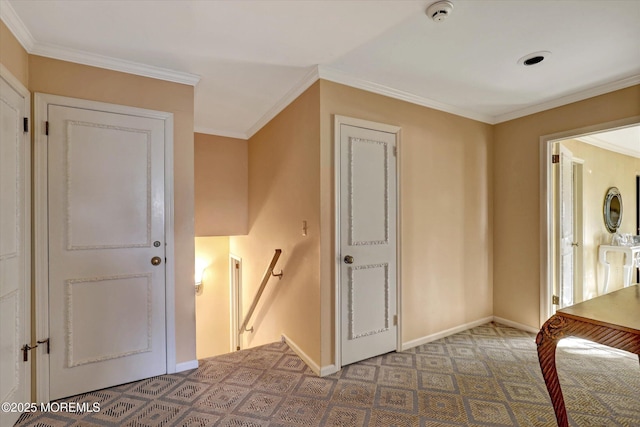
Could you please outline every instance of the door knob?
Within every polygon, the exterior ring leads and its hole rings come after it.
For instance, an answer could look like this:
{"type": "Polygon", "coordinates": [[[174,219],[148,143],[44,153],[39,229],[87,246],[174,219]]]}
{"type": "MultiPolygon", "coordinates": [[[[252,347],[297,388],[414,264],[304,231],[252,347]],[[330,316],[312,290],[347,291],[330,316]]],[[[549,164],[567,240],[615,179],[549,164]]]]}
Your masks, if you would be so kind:
{"type": "Polygon", "coordinates": [[[151,264],[155,266],[160,265],[161,263],[161,258],[157,256],[156,256],[151,259],[151,264]]]}
{"type": "Polygon", "coordinates": [[[353,256],[349,255],[346,255],[344,258],[344,262],[347,264],[353,264],[354,260],[353,256]]]}

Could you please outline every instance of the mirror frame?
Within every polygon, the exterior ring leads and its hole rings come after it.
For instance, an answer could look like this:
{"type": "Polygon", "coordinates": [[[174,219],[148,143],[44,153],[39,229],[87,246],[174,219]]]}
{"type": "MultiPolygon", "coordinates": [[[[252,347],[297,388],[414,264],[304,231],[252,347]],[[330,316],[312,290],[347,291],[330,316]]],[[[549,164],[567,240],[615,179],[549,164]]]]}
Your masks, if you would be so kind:
{"type": "Polygon", "coordinates": [[[609,233],[615,233],[621,225],[623,212],[623,207],[622,198],[620,193],[617,187],[612,187],[607,190],[607,193],[604,200],[603,211],[605,227],[609,233]],[[612,219],[612,212],[611,204],[614,199],[617,199],[620,208],[619,213],[617,220],[612,219]]]}

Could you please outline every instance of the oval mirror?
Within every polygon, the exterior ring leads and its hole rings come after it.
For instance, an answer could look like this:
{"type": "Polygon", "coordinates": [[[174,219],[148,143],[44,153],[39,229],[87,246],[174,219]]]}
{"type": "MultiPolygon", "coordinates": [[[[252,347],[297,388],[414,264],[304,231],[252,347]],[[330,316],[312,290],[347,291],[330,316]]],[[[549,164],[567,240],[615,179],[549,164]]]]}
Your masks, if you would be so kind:
{"type": "Polygon", "coordinates": [[[604,211],[603,209],[605,226],[610,233],[615,233],[620,226],[621,225],[623,209],[622,201],[620,192],[615,186],[608,189],[604,202],[604,211]]]}

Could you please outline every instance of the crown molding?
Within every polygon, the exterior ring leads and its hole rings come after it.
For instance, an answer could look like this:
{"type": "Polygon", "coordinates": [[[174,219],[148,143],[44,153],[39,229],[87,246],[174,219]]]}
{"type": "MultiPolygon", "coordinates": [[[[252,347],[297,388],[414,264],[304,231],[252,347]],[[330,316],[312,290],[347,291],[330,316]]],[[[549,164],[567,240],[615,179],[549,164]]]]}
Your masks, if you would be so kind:
{"type": "Polygon", "coordinates": [[[198,75],[130,61],[49,44],[37,42],[24,23],[19,17],[9,2],[5,0],[0,0],[0,18],[5,24],[23,47],[30,54],[91,66],[147,77],[193,86],[197,85],[200,79],[198,75]]]}
{"type": "Polygon", "coordinates": [[[197,85],[200,79],[198,75],[135,62],[101,55],[64,47],[48,44],[36,43],[30,53],[31,54],[91,66],[167,81],[193,86],[197,85]]]}
{"type": "Polygon", "coordinates": [[[598,133],[594,135],[589,135],[576,138],[577,140],[609,151],[615,152],[619,154],[626,155],[631,157],[640,158],[640,149],[636,150],[630,149],[613,144],[598,137],[598,133]]]}
{"type": "Polygon", "coordinates": [[[494,122],[491,124],[496,124],[519,118],[576,102],[618,90],[624,89],[635,85],[640,84],[640,75],[636,75],[627,78],[615,81],[602,85],[545,102],[522,109],[495,116],[494,122]]]}
{"type": "Polygon", "coordinates": [[[194,126],[194,132],[203,134],[219,136],[224,137],[244,140],[248,140],[247,134],[240,132],[230,131],[215,129],[199,126],[194,126]]]}
{"type": "Polygon", "coordinates": [[[297,84],[296,84],[275,104],[252,126],[247,130],[246,135],[247,139],[251,138],[257,132],[290,104],[307,89],[319,79],[319,71],[318,66],[313,66],[297,84]]]}
{"type": "Polygon", "coordinates": [[[321,66],[319,69],[319,77],[322,79],[345,85],[381,95],[418,105],[464,117],[489,124],[493,124],[494,117],[490,115],[477,112],[454,106],[420,96],[377,83],[356,77],[345,72],[327,67],[321,66]]]}
{"type": "Polygon", "coordinates": [[[30,53],[36,43],[32,35],[21,19],[19,17],[10,3],[6,0],[0,0],[0,18],[23,47],[26,51],[30,53]]]}

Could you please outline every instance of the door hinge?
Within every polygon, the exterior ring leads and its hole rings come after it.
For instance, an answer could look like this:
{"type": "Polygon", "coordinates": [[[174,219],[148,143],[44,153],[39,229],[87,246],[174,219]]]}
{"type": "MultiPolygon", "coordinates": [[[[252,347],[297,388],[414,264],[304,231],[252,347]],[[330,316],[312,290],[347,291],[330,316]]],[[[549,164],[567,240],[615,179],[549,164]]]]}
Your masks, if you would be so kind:
{"type": "Polygon", "coordinates": [[[555,154],[553,155],[552,156],[552,164],[556,164],[560,162],[560,156],[559,154],[555,154]]]}
{"type": "Polygon", "coordinates": [[[393,317],[393,326],[397,326],[398,318],[397,314],[396,316],[395,314],[393,317]]]}
{"type": "Polygon", "coordinates": [[[46,342],[46,353],[49,354],[50,354],[50,339],[48,338],[43,340],[37,341],[37,344],[45,344],[46,342]]]}
{"type": "Polygon", "coordinates": [[[393,146],[393,155],[396,156],[397,156],[397,146],[393,146]]]}
{"type": "Polygon", "coordinates": [[[23,120],[23,131],[24,133],[28,133],[29,129],[29,122],[27,117],[24,117],[23,120]]]}
{"type": "Polygon", "coordinates": [[[559,305],[560,303],[560,301],[559,296],[553,295],[552,298],[552,304],[555,305],[559,305]]]}
{"type": "Polygon", "coordinates": [[[27,362],[28,360],[29,351],[34,349],[38,347],[38,345],[33,346],[33,347],[27,344],[25,344],[21,349],[21,350],[23,353],[23,362],[27,362]]]}
{"type": "Polygon", "coordinates": [[[49,136],[49,123],[47,120],[45,123],[45,135],[49,136]]]}

